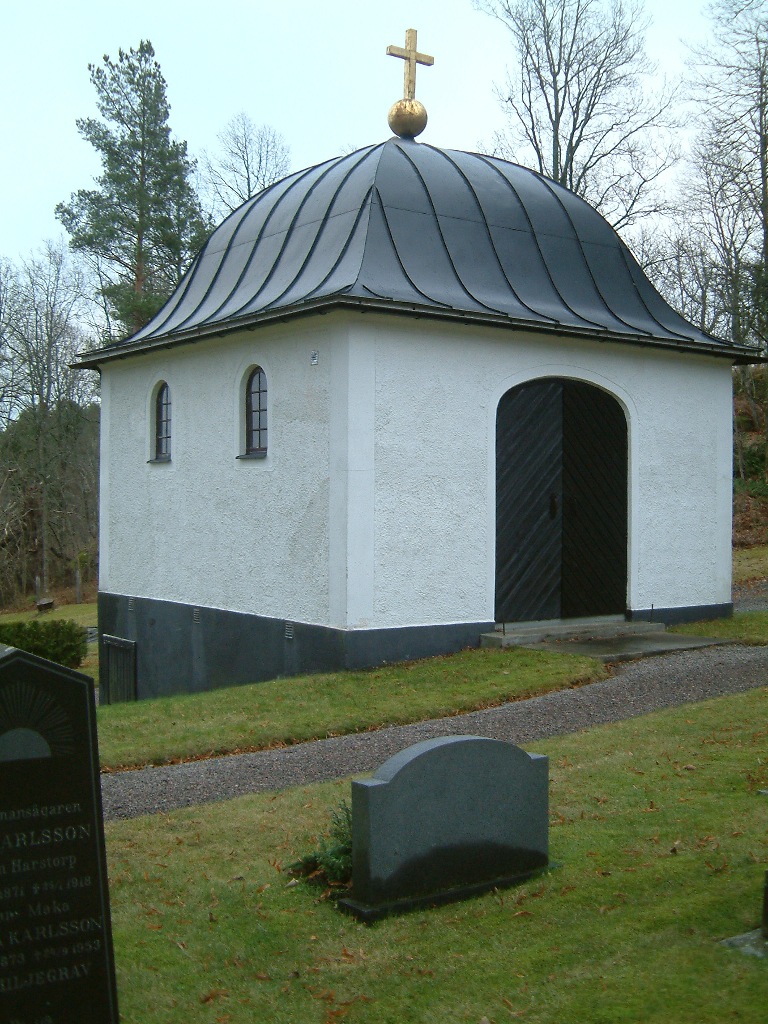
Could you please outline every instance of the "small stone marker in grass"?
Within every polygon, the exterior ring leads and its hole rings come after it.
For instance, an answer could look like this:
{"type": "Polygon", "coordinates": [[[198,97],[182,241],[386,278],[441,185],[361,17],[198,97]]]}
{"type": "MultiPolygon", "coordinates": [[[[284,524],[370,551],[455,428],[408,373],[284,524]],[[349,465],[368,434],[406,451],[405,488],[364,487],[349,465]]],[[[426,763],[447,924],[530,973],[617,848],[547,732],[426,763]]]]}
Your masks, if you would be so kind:
{"type": "Polygon", "coordinates": [[[720,944],[738,949],[743,953],[761,958],[768,958],[768,871],[765,872],[762,900],[762,916],[760,928],[729,938],[722,940],[720,944]]]}
{"type": "Polygon", "coordinates": [[[117,1005],[98,762],[93,683],[89,677],[16,649],[0,646],[0,1020],[5,1024],[119,1024],[117,1005]]]}
{"type": "Polygon", "coordinates": [[[516,884],[548,867],[548,757],[526,752],[512,743],[473,736],[457,736],[423,741],[393,756],[378,769],[370,780],[352,782],[353,867],[351,897],[338,902],[342,909],[370,922],[390,913],[457,900],[495,888],[516,884]]]}

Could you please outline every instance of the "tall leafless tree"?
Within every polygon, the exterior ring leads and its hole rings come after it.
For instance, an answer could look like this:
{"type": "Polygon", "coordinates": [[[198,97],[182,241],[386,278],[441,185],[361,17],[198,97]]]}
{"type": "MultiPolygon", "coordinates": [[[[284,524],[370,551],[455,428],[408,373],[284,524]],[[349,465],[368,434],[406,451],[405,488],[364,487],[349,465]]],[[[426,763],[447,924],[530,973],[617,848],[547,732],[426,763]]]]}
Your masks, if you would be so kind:
{"type": "MultiPolygon", "coordinates": [[[[691,50],[691,98],[699,131],[692,147],[688,172],[681,185],[673,229],[657,236],[657,246],[662,253],[653,272],[658,284],[669,300],[702,329],[740,344],[752,344],[760,355],[768,341],[768,292],[766,270],[768,266],[768,2],[764,0],[715,0],[708,10],[711,23],[710,42],[691,50]]],[[[759,459],[768,466],[768,377],[748,367],[738,367],[734,377],[737,404],[745,415],[735,417],[735,451],[737,471],[745,477],[748,455],[754,471],[759,459]],[[756,444],[756,431],[763,429],[764,441],[756,444]]]]}
{"type": "Polygon", "coordinates": [[[6,426],[16,406],[16,392],[17,388],[16,375],[16,362],[12,357],[9,337],[12,305],[12,293],[14,285],[14,268],[8,259],[0,258],[0,430],[6,426]]]}
{"type": "Polygon", "coordinates": [[[286,175],[289,169],[290,152],[283,136],[267,124],[257,125],[246,112],[240,112],[229,122],[218,136],[219,150],[215,155],[204,153],[202,159],[202,188],[209,195],[214,218],[218,219],[233,211],[257,193],[286,175]]]}
{"type": "Polygon", "coordinates": [[[693,145],[687,173],[681,182],[675,212],[666,231],[656,233],[657,258],[651,273],[674,307],[703,330],[741,345],[759,344],[754,304],[755,268],[759,239],[746,197],[740,184],[742,167],[716,131],[708,130],[701,133],[693,145]]]}
{"type": "Polygon", "coordinates": [[[83,277],[62,243],[47,243],[40,252],[14,267],[8,264],[3,311],[5,353],[13,380],[13,397],[7,423],[0,437],[0,497],[6,514],[18,527],[16,533],[0,539],[0,592],[6,594],[16,586],[22,590],[36,574],[45,590],[50,582],[52,557],[59,567],[74,560],[82,550],[96,544],[97,416],[95,379],[73,370],[71,363],[85,344],[81,323],[84,302],[83,277]]]}
{"type": "Polygon", "coordinates": [[[765,280],[768,267],[768,2],[764,0],[716,0],[711,9],[712,43],[693,50],[693,94],[698,103],[703,132],[709,137],[717,139],[717,160],[723,178],[729,178],[729,191],[739,197],[741,230],[752,241],[758,318],[756,327],[765,342],[768,317],[765,308],[765,280]]]}
{"type": "Polygon", "coordinates": [[[516,67],[498,93],[507,117],[507,129],[494,138],[496,153],[518,162],[527,163],[576,192],[597,208],[618,229],[629,227],[664,206],[657,187],[660,179],[678,158],[673,139],[675,93],[667,89],[653,95],[646,87],[654,68],[645,55],[644,38],[647,23],[638,3],[619,0],[474,0],[475,6],[496,18],[510,32],[516,67]]]}

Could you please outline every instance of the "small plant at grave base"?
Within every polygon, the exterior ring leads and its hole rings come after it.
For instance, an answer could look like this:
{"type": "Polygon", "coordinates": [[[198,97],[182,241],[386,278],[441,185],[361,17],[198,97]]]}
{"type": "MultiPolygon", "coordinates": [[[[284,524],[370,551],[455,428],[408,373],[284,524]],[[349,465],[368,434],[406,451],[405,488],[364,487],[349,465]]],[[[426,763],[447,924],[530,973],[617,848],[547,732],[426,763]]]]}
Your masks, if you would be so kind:
{"type": "Polygon", "coordinates": [[[352,871],[352,809],[346,801],[342,801],[339,807],[331,812],[331,823],[328,839],[320,837],[318,848],[292,864],[285,870],[294,878],[304,878],[314,883],[326,886],[329,894],[337,898],[350,888],[352,871]]]}

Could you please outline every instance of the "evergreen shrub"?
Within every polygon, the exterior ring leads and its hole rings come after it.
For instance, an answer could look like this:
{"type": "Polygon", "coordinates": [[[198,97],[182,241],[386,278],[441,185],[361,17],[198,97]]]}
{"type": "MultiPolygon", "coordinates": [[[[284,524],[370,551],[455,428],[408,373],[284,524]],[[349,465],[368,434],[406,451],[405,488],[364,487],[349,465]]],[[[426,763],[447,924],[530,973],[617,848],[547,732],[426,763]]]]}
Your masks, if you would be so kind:
{"type": "Polygon", "coordinates": [[[34,620],[29,622],[6,623],[0,624],[0,643],[19,649],[69,668],[76,669],[81,665],[87,654],[87,629],[71,620],[52,620],[44,622],[34,620]]]}
{"type": "Polygon", "coordinates": [[[734,464],[738,472],[738,467],[743,468],[744,475],[749,480],[757,480],[764,478],[766,469],[766,448],[764,443],[745,444],[741,453],[741,462],[735,457],[734,464]]]}
{"type": "Polygon", "coordinates": [[[342,801],[338,809],[331,812],[330,838],[320,837],[318,848],[288,867],[287,871],[294,877],[304,877],[314,882],[336,888],[350,886],[352,873],[352,809],[346,801],[342,801]]]}

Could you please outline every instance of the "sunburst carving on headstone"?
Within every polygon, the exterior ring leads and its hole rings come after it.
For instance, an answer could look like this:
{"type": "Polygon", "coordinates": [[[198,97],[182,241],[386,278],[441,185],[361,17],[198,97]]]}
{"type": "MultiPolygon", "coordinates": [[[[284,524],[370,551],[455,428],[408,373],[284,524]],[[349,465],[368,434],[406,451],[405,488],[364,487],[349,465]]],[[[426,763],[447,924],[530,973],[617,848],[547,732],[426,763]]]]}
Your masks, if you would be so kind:
{"type": "Polygon", "coordinates": [[[54,697],[27,681],[12,682],[0,689],[0,761],[25,760],[65,756],[74,753],[74,736],[71,724],[66,713],[54,697]]]}

